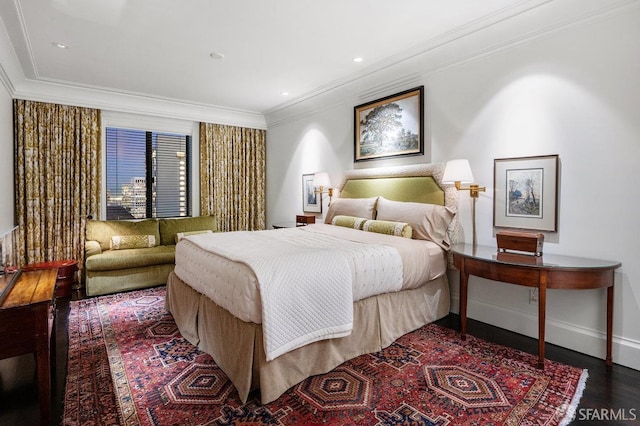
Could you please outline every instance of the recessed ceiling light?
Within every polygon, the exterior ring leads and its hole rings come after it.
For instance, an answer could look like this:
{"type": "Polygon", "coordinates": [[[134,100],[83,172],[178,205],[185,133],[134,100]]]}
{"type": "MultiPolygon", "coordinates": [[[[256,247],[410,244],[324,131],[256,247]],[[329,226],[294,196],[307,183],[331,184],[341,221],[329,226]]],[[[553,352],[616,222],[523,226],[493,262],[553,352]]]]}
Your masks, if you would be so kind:
{"type": "Polygon", "coordinates": [[[52,42],[52,45],[55,47],[62,49],[68,49],[69,47],[69,45],[63,43],[57,42],[52,42]]]}
{"type": "Polygon", "coordinates": [[[363,58],[361,57],[354,57],[353,60],[354,62],[359,63],[363,61],[363,58]]]}
{"type": "Polygon", "coordinates": [[[290,93],[286,91],[282,91],[280,94],[283,96],[288,96],[289,94],[290,93]]]}
{"type": "Polygon", "coordinates": [[[218,60],[222,59],[224,58],[224,54],[217,52],[212,52],[209,56],[213,59],[218,60]]]}

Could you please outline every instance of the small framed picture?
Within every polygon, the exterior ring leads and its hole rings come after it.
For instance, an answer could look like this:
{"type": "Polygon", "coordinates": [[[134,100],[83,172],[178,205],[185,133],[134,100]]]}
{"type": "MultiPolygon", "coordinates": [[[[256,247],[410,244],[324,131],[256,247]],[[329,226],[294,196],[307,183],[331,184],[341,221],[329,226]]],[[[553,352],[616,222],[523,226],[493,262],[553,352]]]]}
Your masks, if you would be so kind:
{"type": "Polygon", "coordinates": [[[314,188],[313,183],[314,173],[310,174],[303,174],[302,177],[303,210],[303,212],[322,213],[322,194],[315,191],[315,186],[314,188]]]}
{"type": "Polygon", "coordinates": [[[494,227],[502,227],[557,232],[557,226],[558,155],[543,156],[495,159],[494,164],[494,227]]]}

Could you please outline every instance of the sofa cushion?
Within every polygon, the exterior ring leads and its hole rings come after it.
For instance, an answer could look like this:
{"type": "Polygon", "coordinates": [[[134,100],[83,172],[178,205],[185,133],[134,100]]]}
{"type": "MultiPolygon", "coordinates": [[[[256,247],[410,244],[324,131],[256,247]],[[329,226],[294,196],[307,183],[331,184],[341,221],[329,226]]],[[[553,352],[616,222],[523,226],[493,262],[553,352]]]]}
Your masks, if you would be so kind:
{"type": "Polygon", "coordinates": [[[160,237],[158,221],[154,219],[146,219],[137,221],[119,220],[105,220],[107,221],[93,220],[87,221],[86,232],[86,240],[91,241],[98,241],[102,250],[110,250],[111,236],[138,235],[155,235],[156,242],[160,241],[160,237]]]}
{"type": "Polygon", "coordinates": [[[97,241],[93,240],[91,241],[85,241],[85,257],[93,256],[93,255],[102,253],[102,250],[100,245],[97,241]]]}
{"type": "Polygon", "coordinates": [[[176,235],[180,233],[196,231],[210,230],[213,232],[217,232],[217,224],[215,216],[199,216],[197,217],[181,218],[163,219],[159,219],[160,245],[172,245],[176,243],[176,235]]]}
{"type": "Polygon", "coordinates": [[[108,250],[101,253],[86,258],[85,263],[87,271],[107,271],[123,269],[127,269],[164,264],[173,264],[175,261],[175,245],[159,246],[149,248],[116,250],[108,250]]]}
{"type": "Polygon", "coordinates": [[[174,268],[174,264],[164,264],[131,269],[120,269],[108,271],[86,271],[86,294],[89,296],[94,296],[150,287],[165,284],[170,273],[174,268]]]}

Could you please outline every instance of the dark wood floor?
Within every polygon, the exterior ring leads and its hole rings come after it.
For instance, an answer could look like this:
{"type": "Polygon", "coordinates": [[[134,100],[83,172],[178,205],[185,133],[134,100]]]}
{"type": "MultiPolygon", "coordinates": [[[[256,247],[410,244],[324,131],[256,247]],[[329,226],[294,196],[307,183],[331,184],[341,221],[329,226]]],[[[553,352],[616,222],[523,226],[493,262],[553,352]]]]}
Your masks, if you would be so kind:
{"type": "MultiPolygon", "coordinates": [[[[546,358],[589,370],[589,378],[579,406],[574,424],[623,425],[640,424],[640,371],[616,365],[610,368],[605,367],[604,361],[547,343],[546,348],[546,358]],[[605,417],[617,417],[619,420],[597,421],[605,417]]],[[[30,355],[0,361],[0,425],[39,425],[37,383],[34,359],[30,355]]],[[[68,299],[58,299],[56,323],[56,351],[54,371],[52,418],[52,425],[60,425],[62,416],[67,353],[67,322],[69,303],[68,299]]],[[[468,321],[468,333],[479,338],[520,349],[537,355],[537,340],[472,320],[468,321]]],[[[459,325],[458,315],[451,314],[436,323],[456,330],[459,325]]]]}

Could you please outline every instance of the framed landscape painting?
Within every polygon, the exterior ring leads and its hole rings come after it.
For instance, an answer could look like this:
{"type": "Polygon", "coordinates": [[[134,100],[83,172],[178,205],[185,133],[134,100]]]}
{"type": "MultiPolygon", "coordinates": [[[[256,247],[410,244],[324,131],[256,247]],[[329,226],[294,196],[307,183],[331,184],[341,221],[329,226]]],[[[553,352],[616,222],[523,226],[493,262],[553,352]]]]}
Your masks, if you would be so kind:
{"type": "Polygon", "coordinates": [[[424,93],[424,85],[403,92],[354,107],[354,162],[400,156],[424,154],[424,120],[423,115],[424,93]]]}
{"type": "Polygon", "coordinates": [[[315,187],[313,186],[313,182],[314,174],[303,174],[302,177],[303,203],[303,212],[322,213],[322,194],[315,191],[315,187]]]}
{"type": "Polygon", "coordinates": [[[494,226],[557,232],[557,217],[558,155],[496,159],[494,159],[494,226]]]}

